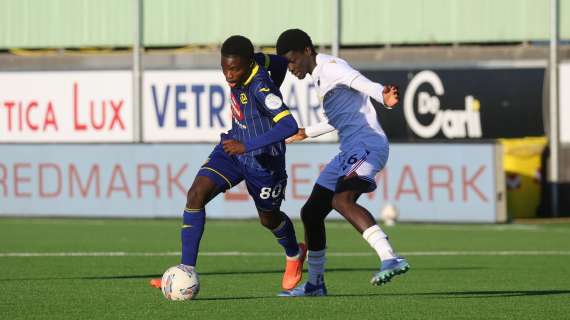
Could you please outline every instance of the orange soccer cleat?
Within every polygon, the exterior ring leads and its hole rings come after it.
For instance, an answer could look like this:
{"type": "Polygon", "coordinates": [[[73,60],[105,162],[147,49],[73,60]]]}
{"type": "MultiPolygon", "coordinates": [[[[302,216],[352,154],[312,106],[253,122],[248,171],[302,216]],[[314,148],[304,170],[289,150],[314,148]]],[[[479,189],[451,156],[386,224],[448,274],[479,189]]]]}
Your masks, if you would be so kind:
{"type": "Polygon", "coordinates": [[[156,279],[151,279],[149,283],[152,287],[159,289],[161,289],[161,278],[154,278],[156,279]]]}
{"type": "Polygon", "coordinates": [[[299,256],[295,258],[291,258],[287,257],[286,261],[286,265],[285,272],[283,276],[282,285],[283,290],[290,290],[296,287],[299,282],[301,281],[303,269],[303,264],[306,258],[307,250],[307,246],[303,243],[299,243],[299,256]]]}

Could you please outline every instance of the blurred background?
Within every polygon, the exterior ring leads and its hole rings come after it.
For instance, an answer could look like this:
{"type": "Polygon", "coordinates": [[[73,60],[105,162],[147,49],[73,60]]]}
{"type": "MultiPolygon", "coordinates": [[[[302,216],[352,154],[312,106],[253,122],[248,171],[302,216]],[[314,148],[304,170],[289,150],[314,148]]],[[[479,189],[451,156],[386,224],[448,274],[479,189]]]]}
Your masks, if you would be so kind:
{"type": "MultiPolygon", "coordinates": [[[[398,85],[402,93],[400,106],[390,111],[377,105],[378,117],[393,145],[388,166],[377,178],[379,189],[361,200],[377,214],[387,207],[396,208],[402,221],[439,222],[503,222],[518,218],[570,216],[570,0],[398,0],[233,1],[161,0],[0,0],[0,216],[178,217],[185,202],[185,194],[195,174],[219,138],[219,134],[230,129],[229,90],[221,73],[219,47],[226,38],[237,33],[249,37],[260,52],[273,53],[277,36],[288,28],[301,28],[311,36],[319,52],[341,56],[373,81],[398,85]]],[[[338,151],[334,134],[288,148],[289,182],[284,210],[296,217],[321,167],[338,151]]],[[[311,81],[300,81],[288,76],[280,91],[302,127],[322,120],[322,109],[311,81]]],[[[208,214],[214,218],[248,218],[256,215],[243,185],[215,199],[208,214]]]]}

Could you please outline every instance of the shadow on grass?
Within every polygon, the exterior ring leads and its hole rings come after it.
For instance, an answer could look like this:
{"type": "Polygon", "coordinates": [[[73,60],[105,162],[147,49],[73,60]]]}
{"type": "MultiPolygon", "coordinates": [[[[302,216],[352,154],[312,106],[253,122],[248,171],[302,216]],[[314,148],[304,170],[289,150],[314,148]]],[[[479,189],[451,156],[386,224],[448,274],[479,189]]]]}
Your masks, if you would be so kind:
{"type": "Polygon", "coordinates": [[[396,297],[421,297],[444,298],[497,298],[512,297],[535,296],[562,295],[570,295],[570,290],[499,290],[495,291],[487,290],[485,291],[457,291],[437,292],[415,293],[379,293],[357,294],[332,294],[328,297],[360,297],[373,296],[396,297]]]}
{"type": "MultiPolygon", "coordinates": [[[[511,291],[477,291],[441,292],[419,293],[377,293],[355,294],[331,294],[326,297],[313,297],[312,299],[350,298],[377,297],[391,297],[398,296],[405,297],[420,297],[443,298],[498,298],[511,297],[534,296],[563,295],[570,294],[570,290],[513,290],[511,291]]],[[[296,299],[280,297],[276,296],[260,296],[238,297],[218,297],[198,298],[194,301],[219,301],[242,300],[276,299],[296,299]]]]}
{"type": "MultiPolygon", "coordinates": [[[[0,279],[0,282],[17,281],[65,280],[119,280],[160,278],[163,274],[141,274],[139,275],[115,275],[93,276],[61,277],[26,278],[14,278],[0,279]]],[[[263,270],[241,271],[224,271],[204,272],[200,272],[200,276],[224,276],[228,275],[232,276],[249,275],[276,274],[282,274],[283,270],[263,270]]],[[[414,268],[414,272],[431,271],[464,271],[486,269],[483,267],[445,267],[443,268],[414,268]]],[[[372,273],[377,271],[377,268],[331,268],[326,270],[326,273],[367,271],[372,273]]]]}
{"type": "MultiPolygon", "coordinates": [[[[228,271],[206,272],[200,272],[200,276],[214,276],[223,275],[221,276],[230,275],[234,276],[245,275],[277,274],[283,273],[283,270],[256,270],[252,271],[228,271]]],[[[161,277],[161,274],[150,274],[148,275],[135,275],[113,276],[103,276],[83,277],[80,279],[96,280],[119,279],[155,278],[161,277]]],[[[344,272],[367,271],[372,273],[377,271],[377,268],[332,268],[326,270],[326,273],[344,272]]],[[[430,268],[414,269],[414,271],[418,270],[420,271],[424,270],[428,271],[435,270],[439,271],[443,270],[450,271],[476,270],[485,268],[479,267],[447,267],[445,268],[430,268]]]]}
{"type": "Polygon", "coordinates": [[[560,295],[570,295],[570,290],[502,290],[492,291],[489,290],[485,291],[476,291],[440,292],[428,293],[410,294],[413,295],[432,296],[440,298],[491,298],[512,297],[535,296],[560,295]]]}

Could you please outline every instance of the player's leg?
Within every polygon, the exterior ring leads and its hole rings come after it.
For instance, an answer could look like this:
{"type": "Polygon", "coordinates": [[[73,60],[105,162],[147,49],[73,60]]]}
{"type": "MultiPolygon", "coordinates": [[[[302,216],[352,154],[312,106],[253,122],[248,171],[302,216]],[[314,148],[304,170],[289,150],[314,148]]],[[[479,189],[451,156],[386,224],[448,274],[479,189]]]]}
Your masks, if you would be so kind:
{"type": "Polygon", "coordinates": [[[195,267],[201,239],[204,231],[206,211],[205,208],[206,204],[218,194],[221,192],[214,180],[207,176],[197,175],[187,194],[187,200],[185,208],[183,212],[183,221],[181,229],[181,240],[182,248],[181,263],[188,266],[195,267]]]}
{"type": "MultiPolygon", "coordinates": [[[[332,201],[332,207],[342,215],[348,222],[352,224],[355,229],[362,233],[367,229],[377,224],[373,216],[368,210],[356,203],[356,199],[362,194],[363,190],[358,188],[357,186],[349,186],[356,189],[347,189],[339,192],[335,192],[332,201]]],[[[353,177],[339,183],[339,185],[343,186],[347,184],[352,183],[367,185],[369,182],[365,182],[357,177],[353,177]]]]}
{"type": "Polygon", "coordinates": [[[375,274],[370,283],[376,285],[380,285],[389,281],[394,276],[405,272],[409,269],[409,265],[405,259],[397,256],[388,239],[388,237],[376,222],[371,213],[366,209],[355,202],[361,194],[373,191],[376,187],[374,177],[384,166],[387,157],[380,152],[363,149],[355,149],[346,154],[343,167],[343,174],[338,180],[332,202],[332,206],[336,210],[360,232],[365,239],[377,253],[381,261],[381,267],[379,272],[375,274]]]}
{"type": "MultiPolygon", "coordinates": [[[[181,259],[181,264],[185,265],[190,268],[194,268],[196,265],[200,242],[204,231],[206,211],[205,207],[207,203],[220,193],[232,187],[241,181],[241,176],[235,168],[235,164],[219,145],[214,148],[207,161],[199,170],[187,194],[187,199],[185,208],[183,212],[183,220],[180,234],[182,250],[181,259]]],[[[151,285],[160,289],[160,279],[151,279],[151,285]]]]}
{"type": "MultiPolygon", "coordinates": [[[[182,251],[180,263],[191,269],[195,268],[200,242],[204,231],[205,221],[205,205],[220,192],[215,182],[210,178],[206,176],[197,175],[192,185],[188,191],[186,205],[183,214],[183,220],[180,234],[182,251]]],[[[161,278],[155,278],[150,281],[151,286],[161,289],[161,278]]]]}
{"type": "Polygon", "coordinates": [[[221,192],[224,192],[241,181],[241,175],[233,159],[224,152],[220,145],[217,145],[210,155],[206,163],[200,168],[194,181],[188,192],[186,205],[183,215],[183,223],[181,232],[182,252],[181,263],[190,266],[195,266],[199,249],[200,241],[204,230],[206,211],[205,207],[208,202],[221,192]]]}
{"type": "Polygon", "coordinates": [[[334,195],[334,189],[336,181],[338,168],[338,156],[326,166],[321,173],[307,201],[303,206],[301,210],[301,218],[304,226],[306,243],[308,248],[307,259],[309,280],[292,290],[282,292],[280,296],[287,297],[310,296],[323,296],[327,294],[324,278],[326,255],[326,234],[324,221],[326,217],[332,210],[332,199],[334,195]]]}
{"type": "Polygon", "coordinates": [[[327,293],[324,285],[324,277],[326,258],[326,238],[325,219],[332,209],[332,200],[334,192],[318,184],[315,184],[309,198],[301,210],[301,217],[303,222],[305,233],[305,238],[308,249],[307,259],[308,269],[308,283],[314,287],[322,287],[325,294],[327,293]]]}
{"type": "Polygon", "coordinates": [[[285,172],[277,174],[263,171],[248,170],[245,178],[248,191],[253,198],[258,211],[260,222],[263,226],[272,232],[279,244],[283,247],[286,257],[286,266],[282,282],[282,287],[287,290],[294,288],[302,278],[302,267],[306,254],[306,247],[302,244],[298,244],[294,227],[292,222],[287,215],[280,210],[280,206],[284,197],[287,180],[287,176],[285,172]]]}
{"type": "Polygon", "coordinates": [[[272,232],[279,244],[283,247],[286,258],[286,265],[282,280],[282,288],[286,290],[293,289],[300,281],[302,277],[302,269],[306,256],[307,249],[304,243],[298,243],[293,223],[287,215],[278,209],[274,211],[266,211],[258,208],[258,212],[261,224],[272,232]]]}
{"type": "Polygon", "coordinates": [[[305,240],[309,251],[321,251],[326,249],[326,240],[325,219],[332,209],[332,199],[334,195],[334,192],[316,183],[308,199],[301,209],[301,218],[304,226],[305,234],[305,240]]]}
{"type": "Polygon", "coordinates": [[[300,252],[293,224],[289,217],[283,212],[278,209],[274,211],[267,211],[258,208],[258,213],[261,224],[273,233],[278,242],[283,248],[288,259],[298,259],[300,252]]]}

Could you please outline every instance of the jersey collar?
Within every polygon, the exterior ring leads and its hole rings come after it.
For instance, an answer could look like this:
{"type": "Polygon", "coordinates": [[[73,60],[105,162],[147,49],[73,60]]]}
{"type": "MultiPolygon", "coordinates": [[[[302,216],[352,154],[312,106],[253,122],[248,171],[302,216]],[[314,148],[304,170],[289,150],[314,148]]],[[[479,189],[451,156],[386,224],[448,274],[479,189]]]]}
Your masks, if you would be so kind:
{"type": "Polygon", "coordinates": [[[251,73],[247,79],[243,84],[243,86],[246,86],[251,83],[251,82],[253,78],[257,73],[259,70],[259,66],[256,62],[255,64],[251,72],[251,73]]]}

